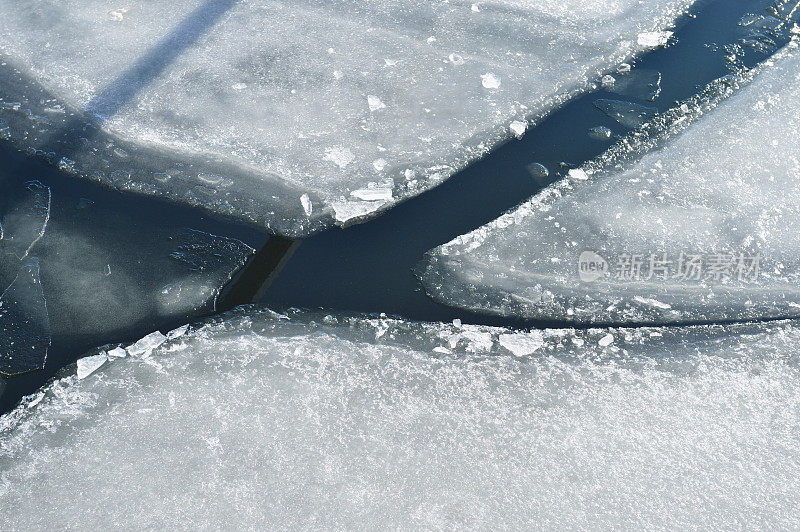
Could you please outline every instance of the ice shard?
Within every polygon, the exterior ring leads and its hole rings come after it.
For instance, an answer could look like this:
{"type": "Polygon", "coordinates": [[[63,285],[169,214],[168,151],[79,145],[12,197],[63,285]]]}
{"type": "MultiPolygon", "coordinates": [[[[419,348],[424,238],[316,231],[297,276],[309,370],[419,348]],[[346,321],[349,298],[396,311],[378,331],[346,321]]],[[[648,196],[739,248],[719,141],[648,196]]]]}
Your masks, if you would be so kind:
{"type": "Polygon", "coordinates": [[[800,216],[800,56],[796,40],[748,75],[714,83],[698,97],[681,105],[610,150],[604,157],[570,173],[570,178],[550,186],[519,207],[487,225],[431,251],[420,273],[428,293],[438,300],[456,306],[528,318],[597,323],[655,323],[790,317],[800,316],[800,216]]]}
{"type": "Polygon", "coordinates": [[[157,347],[149,358],[98,358],[85,361],[80,380],[74,369],[0,419],[0,518],[8,528],[413,528],[572,528],[797,527],[800,513],[800,392],[798,323],[667,328],[514,331],[497,328],[403,322],[399,320],[297,313],[285,316],[250,309],[207,323],[157,347]]]}
{"type": "Polygon", "coordinates": [[[105,1],[1,0],[2,90],[0,94],[0,135],[72,173],[124,190],[160,196],[246,220],[288,236],[301,236],[334,224],[344,225],[373,217],[396,203],[431,188],[499,142],[513,136],[633,54],[664,42],[640,36],[661,35],[694,0],[551,0],[536,2],[509,0],[432,2],[419,0],[391,2],[299,0],[287,3],[219,0],[128,1],[118,10],[105,1]]]}

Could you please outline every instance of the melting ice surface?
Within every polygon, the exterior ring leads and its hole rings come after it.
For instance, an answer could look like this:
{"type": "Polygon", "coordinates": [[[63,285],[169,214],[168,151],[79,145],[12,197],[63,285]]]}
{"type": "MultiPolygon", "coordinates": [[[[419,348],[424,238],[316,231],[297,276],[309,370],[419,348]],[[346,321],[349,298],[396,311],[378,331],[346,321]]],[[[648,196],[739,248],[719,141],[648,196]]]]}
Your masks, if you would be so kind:
{"type": "Polygon", "coordinates": [[[245,219],[290,236],[301,236],[334,223],[346,224],[376,216],[377,212],[433,186],[558,105],[634,53],[664,44],[664,31],[694,0],[552,0],[535,2],[512,0],[430,2],[421,0],[392,2],[296,0],[288,3],[213,0],[131,1],[115,10],[104,0],[69,2],[0,0],[0,50],[5,67],[0,104],[0,134],[22,147],[39,152],[66,171],[122,189],[157,195],[245,219]],[[97,126],[85,127],[89,116],[97,126]]]}
{"type": "Polygon", "coordinates": [[[570,172],[570,178],[546,189],[521,206],[489,224],[432,251],[421,275],[429,293],[439,300],[457,306],[523,317],[599,323],[698,321],[800,316],[800,217],[800,54],[794,41],[753,73],[754,79],[735,90],[723,83],[716,90],[729,98],[703,96],[672,111],[664,132],[651,136],[640,133],[615,148],[597,162],[570,172]]]}
{"type": "Polygon", "coordinates": [[[172,334],[147,357],[97,354],[79,364],[75,373],[51,384],[0,419],[0,516],[6,527],[91,528],[441,528],[495,526],[506,528],[582,526],[588,528],[798,527],[800,516],[800,376],[797,347],[800,335],[797,323],[670,328],[511,331],[507,329],[296,313],[287,317],[250,309],[172,334]]]}
{"type": "Polygon", "coordinates": [[[133,212],[120,212],[111,205],[98,204],[88,199],[53,195],[49,187],[36,180],[16,184],[11,176],[0,174],[0,223],[3,229],[0,239],[0,374],[14,374],[42,368],[52,339],[101,339],[96,343],[104,343],[137,327],[151,327],[164,320],[212,312],[220,289],[246,260],[252,249],[242,242],[187,228],[182,229],[166,226],[159,220],[147,220],[133,212]]]}

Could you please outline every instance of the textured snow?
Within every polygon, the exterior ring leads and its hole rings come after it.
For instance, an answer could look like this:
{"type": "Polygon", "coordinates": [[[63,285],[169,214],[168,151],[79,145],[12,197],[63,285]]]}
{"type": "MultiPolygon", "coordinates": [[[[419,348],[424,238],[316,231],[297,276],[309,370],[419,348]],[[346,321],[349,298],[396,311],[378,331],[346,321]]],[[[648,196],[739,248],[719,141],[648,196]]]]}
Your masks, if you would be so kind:
{"type": "Polygon", "coordinates": [[[751,74],[716,82],[691,101],[684,103],[580,170],[587,180],[569,179],[547,188],[516,209],[494,221],[431,252],[420,273],[429,294],[446,304],[522,317],[598,323],[650,322],[656,323],[759,318],[800,316],[800,161],[800,57],[795,41],[751,74]],[[637,255],[641,263],[637,277],[630,266],[637,255]],[[596,270],[579,273],[579,262],[592,265],[596,270]]]}
{"type": "Polygon", "coordinates": [[[544,330],[531,333],[484,327],[407,323],[398,320],[250,311],[208,323],[158,347],[149,359],[112,359],[81,381],[73,374],[56,381],[0,420],[0,516],[5,528],[154,529],[315,529],[590,528],[594,529],[795,528],[800,525],[800,375],[797,350],[800,334],[797,323],[652,329],[544,330]],[[526,338],[539,346],[529,355],[516,355],[502,345],[523,345],[526,338]]]}
{"type": "Polygon", "coordinates": [[[2,89],[0,96],[0,135],[72,173],[122,189],[161,196],[240,218],[290,236],[301,236],[336,223],[342,225],[370,218],[398,202],[431,188],[573,95],[585,89],[621,62],[654,44],[649,35],[661,35],[694,0],[552,0],[544,1],[494,0],[485,2],[409,0],[390,2],[297,0],[292,2],[214,0],[130,1],[112,11],[107,1],[0,0],[0,41],[2,89]],[[384,201],[352,200],[351,194],[373,179],[378,160],[385,175],[394,179],[393,195],[384,201]],[[361,202],[340,215],[342,202],[361,202]]]}

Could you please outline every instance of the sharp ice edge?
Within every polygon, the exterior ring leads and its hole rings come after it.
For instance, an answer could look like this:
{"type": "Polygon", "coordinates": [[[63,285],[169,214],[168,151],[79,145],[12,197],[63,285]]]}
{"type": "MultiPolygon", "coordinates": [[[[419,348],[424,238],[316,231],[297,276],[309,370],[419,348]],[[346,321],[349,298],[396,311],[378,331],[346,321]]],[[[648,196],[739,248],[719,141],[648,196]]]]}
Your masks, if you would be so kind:
{"type": "Polygon", "coordinates": [[[795,132],[800,128],[799,56],[795,41],[751,73],[714,82],[699,97],[684,103],[644,127],[580,170],[587,180],[571,179],[553,184],[510,213],[429,253],[421,275],[428,294],[447,304],[504,315],[595,323],[658,323],[795,317],[800,299],[800,245],[797,240],[800,200],[800,139],[795,132]],[[761,258],[758,281],[734,278],[723,281],[615,280],[612,270],[620,256],[642,254],[646,270],[649,258],[665,253],[676,265],[681,253],[708,256],[732,254],[761,258]],[[580,282],[577,262],[584,251],[610,262],[604,276],[593,282],[580,282]]]}
{"type": "Polygon", "coordinates": [[[561,529],[577,522],[592,528],[738,527],[752,525],[791,529],[798,526],[800,383],[797,322],[668,328],[513,331],[501,328],[404,322],[400,320],[292,313],[289,317],[249,310],[212,321],[158,347],[158,363],[129,358],[111,360],[82,381],[71,375],[56,381],[0,419],[0,451],[3,481],[0,487],[0,514],[9,527],[253,528],[265,523],[277,528],[469,528],[488,525],[514,529],[539,521],[561,529]]]}
{"type": "Polygon", "coordinates": [[[347,8],[306,0],[282,4],[235,3],[221,20],[120,109],[105,120],[99,133],[65,148],[49,141],[54,133],[85,118],[79,110],[117,103],[119,84],[146,57],[196,8],[196,1],[129,1],[124,14],[99,0],[55,5],[44,0],[24,2],[1,0],[0,44],[16,82],[4,85],[3,98],[21,103],[0,108],[3,135],[22,148],[41,151],[63,170],[125,190],[164,197],[248,220],[289,236],[302,236],[332,224],[345,224],[372,218],[380,211],[436,185],[513,134],[519,136],[525,127],[570,97],[591,87],[590,81],[653,43],[636,44],[641,35],[661,35],[694,0],[537,1],[497,0],[476,10],[461,2],[441,3],[406,0],[386,6],[360,0],[347,8]],[[398,183],[385,204],[346,208],[353,191],[362,190],[375,171],[374,160],[398,183]],[[28,97],[40,86],[53,95],[50,100],[28,97]],[[96,167],[99,158],[109,161],[105,168],[96,167]],[[313,32],[297,31],[298,26],[316,28],[313,32]],[[420,22],[424,20],[437,20],[433,28],[420,22]]]}

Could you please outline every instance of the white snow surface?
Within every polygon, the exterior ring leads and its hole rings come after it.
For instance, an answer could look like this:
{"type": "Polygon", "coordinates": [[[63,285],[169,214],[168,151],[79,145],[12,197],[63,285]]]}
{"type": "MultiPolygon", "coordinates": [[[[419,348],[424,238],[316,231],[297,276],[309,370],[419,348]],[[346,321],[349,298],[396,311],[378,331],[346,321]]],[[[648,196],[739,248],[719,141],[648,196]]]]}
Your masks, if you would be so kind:
{"type": "Polygon", "coordinates": [[[74,174],[127,190],[161,196],[240,218],[289,236],[302,236],[333,224],[345,225],[370,218],[400,201],[433,187],[510,135],[545,114],[651,43],[639,44],[639,35],[663,32],[694,0],[495,0],[473,5],[470,1],[394,0],[386,3],[361,0],[298,0],[290,2],[241,0],[131,0],[113,10],[108,1],[0,0],[0,63],[5,63],[0,101],[0,135],[27,149],[33,148],[74,174]],[[384,174],[397,182],[389,201],[372,202],[351,198],[350,192],[367,187],[375,179],[373,161],[386,160],[384,174]],[[98,132],[66,135],[67,143],[56,141],[71,128],[81,127],[89,117],[99,123],[98,132]],[[335,204],[356,203],[346,209],[355,216],[336,217],[335,204]],[[296,200],[307,193],[313,212],[296,200]]]}
{"type": "Polygon", "coordinates": [[[150,358],[115,358],[82,380],[67,374],[0,419],[0,521],[6,530],[38,528],[58,529],[427,528],[608,528],[639,529],[728,528],[795,528],[800,526],[800,383],[798,322],[676,328],[517,331],[466,325],[411,323],[390,319],[293,313],[288,316],[249,309],[211,321],[157,347],[150,358]]]}
{"type": "Polygon", "coordinates": [[[509,316],[591,323],[659,323],[790,317],[800,316],[800,134],[800,53],[795,40],[750,74],[714,83],[694,99],[675,108],[580,170],[570,172],[570,178],[550,186],[522,205],[490,223],[430,252],[420,271],[428,293],[446,304],[509,316]],[[581,257],[589,257],[597,270],[580,272],[581,257]]]}

